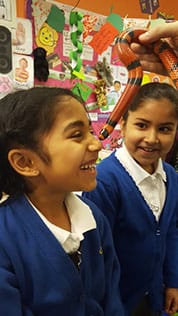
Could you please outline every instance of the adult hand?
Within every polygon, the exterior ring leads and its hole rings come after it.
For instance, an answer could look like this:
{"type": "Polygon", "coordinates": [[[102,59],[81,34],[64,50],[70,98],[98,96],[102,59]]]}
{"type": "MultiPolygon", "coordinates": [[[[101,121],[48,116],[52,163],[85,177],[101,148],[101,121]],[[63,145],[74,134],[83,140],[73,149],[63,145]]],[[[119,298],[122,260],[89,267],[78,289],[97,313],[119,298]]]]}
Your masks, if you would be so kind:
{"type": "Polygon", "coordinates": [[[136,54],[140,61],[143,68],[143,70],[158,73],[164,75],[169,75],[160,60],[158,56],[154,53],[153,49],[148,45],[158,40],[163,39],[167,41],[172,48],[178,57],[178,21],[175,22],[161,24],[140,35],[138,39],[140,43],[134,43],[136,42],[131,43],[131,48],[135,54],[136,54]]]}

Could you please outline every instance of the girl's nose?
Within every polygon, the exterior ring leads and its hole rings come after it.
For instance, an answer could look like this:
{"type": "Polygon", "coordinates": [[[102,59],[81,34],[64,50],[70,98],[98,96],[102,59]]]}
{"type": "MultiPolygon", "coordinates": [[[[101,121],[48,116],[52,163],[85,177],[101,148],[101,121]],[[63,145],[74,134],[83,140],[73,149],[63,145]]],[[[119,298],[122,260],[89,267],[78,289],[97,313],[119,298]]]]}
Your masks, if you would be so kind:
{"type": "Polygon", "coordinates": [[[145,139],[145,140],[147,143],[156,144],[154,143],[159,143],[159,139],[156,131],[152,130],[154,131],[149,131],[146,136],[145,139]]]}
{"type": "Polygon", "coordinates": [[[102,149],[102,145],[100,141],[96,136],[92,135],[91,136],[88,148],[89,148],[90,151],[100,151],[102,149]]]}

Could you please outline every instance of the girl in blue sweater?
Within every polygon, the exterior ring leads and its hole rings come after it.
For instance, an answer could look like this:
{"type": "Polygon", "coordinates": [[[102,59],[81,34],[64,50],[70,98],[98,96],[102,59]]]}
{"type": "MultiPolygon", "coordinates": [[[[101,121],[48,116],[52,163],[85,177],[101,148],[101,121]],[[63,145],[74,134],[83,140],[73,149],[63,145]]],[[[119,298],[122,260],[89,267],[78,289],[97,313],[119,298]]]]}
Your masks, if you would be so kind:
{"type": "Polygon", "coordinates": [[[123,316],[123,310],[119,295],[119,264],[115,253],[109,226],[104,216],[91,201],[75,196],[72,191],[91,190],[96,186],[96,173],[95,166],[101,144],[91,133],[88,116],[83,106],[70,90],[55,88],[37,87],[29,90],[19,91],[11,94],[0,100],[0,192],[10,196],[0,205],[0,315],[7,316],[123,316]]]}
{"type": "Polygon", "coordinates": [[[122,118],[120,123],[124,140],[123,147],[118,149],[98,165],[97,186],[95,190],[82,194],[96,203],[108,218],[113,234],[115,246],[121,266],[121,280],[120,284],[121,296],[128,316],[142,316],[161,315],[163,309],[170,315],[178,310],[178,221],[177,217],[178,207],[178,175],[172,166],[163,161],[172,146],[176,134],[178,119],[178,91],[166,83],[149,83],[141,87],[127,111],[122,118]]]}

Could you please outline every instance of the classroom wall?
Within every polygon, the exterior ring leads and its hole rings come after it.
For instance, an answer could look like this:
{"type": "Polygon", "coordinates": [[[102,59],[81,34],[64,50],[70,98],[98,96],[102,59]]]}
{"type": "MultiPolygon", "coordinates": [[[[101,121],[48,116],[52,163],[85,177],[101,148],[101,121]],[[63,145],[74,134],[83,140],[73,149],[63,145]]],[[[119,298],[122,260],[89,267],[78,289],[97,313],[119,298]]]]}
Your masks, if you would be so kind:
{"type": "MultiPolygon", "coordinates": [[[[78,3],[77,7],[83,9],[91,11],[108,16],[110,13],[112,7],[112,13],[116,13],[123,17],[127,16],[130,18],[147,18],[148,15],[142,13],[140,7],[139,0],[103,0],[105,1],[97,0],[66,0],[61,1],[56,0],[56,1],[73,6],[74,6],[78,3]]],[[[168,15],[173,15],[176,20],[178,20],[178,0],[159,0],[159,7],[152,16],[152,18],[156,18],[156,13],[159,11],[165,13],[168,15]]],[[[25,6],[26,0],[16,0],[17,6],[17,15],[20,17],[25,17],[25,6]]]]}
{"type": "MultiPolygon", "coordinates": [[[[92,1],[84,0],[80,0],[78,6],[84,9],[89,10],[105,15],[109,15],[111,7],[113,6],[113,13],[116,13],[123,17],[127,15],[131,18],[133,17],[136,18],[147,18],[147,14],[145,14],[141,13],[140,5],[139,0],[107,0],[103,1],[99,0],[90,0],[92,1]]],[[[165,14],[174,15],[176,19],[178,19],[178,5],[178,1],[174,0],[159,0],[160,7],[159,7],[158,11],[162,11],[167,13],[165,14]],[[168,4],[169,2],[169,6],[168,8],[168,4]],[[176,18],[175,14],[177,14],[176,18]]],[[[71,0],[67,0],[63,1],[58,1],[61,2],[71,5],[76,5],[74,4],[78,2],[77,1],[71,0]]],[[[156,14],[154,14],[154,17],[156,17],[156,14]]]]}
{"type": "Polygon", "coordinates": [[[16,0],[16,6],[17,16],[19,17],[23,17],[21,18],[26,17],[25,2],[25,0],[16,0]]]}

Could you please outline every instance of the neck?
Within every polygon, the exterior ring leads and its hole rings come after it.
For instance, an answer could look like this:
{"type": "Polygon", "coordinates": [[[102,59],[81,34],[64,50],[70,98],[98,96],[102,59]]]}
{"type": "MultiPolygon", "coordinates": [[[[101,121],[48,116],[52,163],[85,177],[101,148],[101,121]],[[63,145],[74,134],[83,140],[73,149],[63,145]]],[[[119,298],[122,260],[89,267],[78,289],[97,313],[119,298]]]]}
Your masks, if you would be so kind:
{"type": "Polygon", "coordinates": [[[40,198],[35,196],[35,194],[29,194],[27,195],[32,204],[43,214],[48,221],[57,226],[68,231],[71,231],[71,225],[70,220],[65,203],[65,198],[60,199],[60,197],[53,199],[49,199],[44,196],[40,198]]]}

